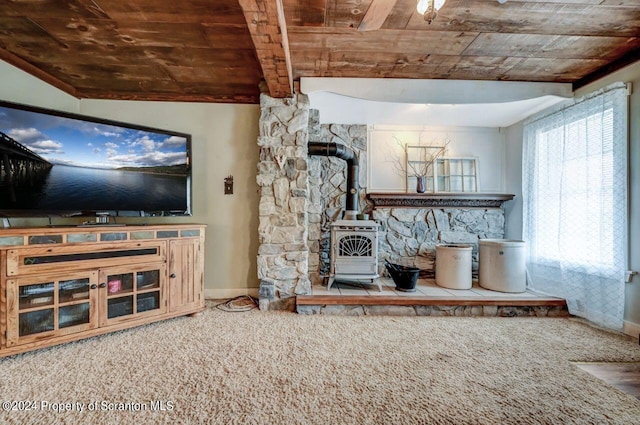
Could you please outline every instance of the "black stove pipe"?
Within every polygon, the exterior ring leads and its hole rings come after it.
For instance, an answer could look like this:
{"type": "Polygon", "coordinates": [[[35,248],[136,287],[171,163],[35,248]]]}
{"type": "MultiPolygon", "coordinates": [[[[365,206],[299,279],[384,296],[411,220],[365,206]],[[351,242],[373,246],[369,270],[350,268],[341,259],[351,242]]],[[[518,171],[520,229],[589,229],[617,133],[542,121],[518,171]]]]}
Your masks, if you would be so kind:
{"type": "Polygon", "coordinates": [[[358,212],[358,176],[359,164],[357,155],[354,150],[344,145],[335,143],[308,142],[308,154],[316,156],[333,156],[347,161],[347,193],[345,219],[355,219],[358,212]]]}

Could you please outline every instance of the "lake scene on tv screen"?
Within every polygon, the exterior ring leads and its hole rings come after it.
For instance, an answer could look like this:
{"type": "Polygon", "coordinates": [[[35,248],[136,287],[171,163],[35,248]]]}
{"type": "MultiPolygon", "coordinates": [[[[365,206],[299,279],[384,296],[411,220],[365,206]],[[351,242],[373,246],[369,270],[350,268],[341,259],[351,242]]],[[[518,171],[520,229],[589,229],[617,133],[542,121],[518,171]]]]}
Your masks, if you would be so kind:
{"type": "Polygon", "coordinates": [[[186,213],[188,209],[189,159],[188,135],[130,127],[119,123],[109,124],[19,109],[0,105],[0,162],[2,162],[0,178],[0,210],[83,211],[150,211],[169,211],[186,213]],[[8,168],[3,158],[7,152],[12,164],[8,168]]]}

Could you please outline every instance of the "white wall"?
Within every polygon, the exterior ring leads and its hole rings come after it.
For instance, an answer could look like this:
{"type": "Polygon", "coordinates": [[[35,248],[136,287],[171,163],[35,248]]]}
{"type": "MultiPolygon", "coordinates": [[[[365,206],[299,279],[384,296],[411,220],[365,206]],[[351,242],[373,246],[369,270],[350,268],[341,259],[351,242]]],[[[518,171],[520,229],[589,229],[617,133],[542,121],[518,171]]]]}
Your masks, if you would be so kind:
{"type": "Polygon", "coordinates": [[[367,188],[369,192],[396,192],[405,190],[405,178],[396,172],[393,163],[398,160],[404,161],[404,153],[394,136],[404,144],[415,145],[442,145],[446,139],[450,140],[445,156],[466,157],[474,157],[478,159],[479,188],[481,192],[505,193],[505,151],[506,133],[497,128],[473,127],[429,127],[376,125],[369,128],[368,147],[368,168],[369,172],[367,188]]]}
{"type": "Polygon", "coordinates": [[[545,83],[474,80],[436,80],[369,78],[301,77],[300,82],[301,93],[308,94],[312,108],[320,111],[320,124],[353,124],[487,127],[491,128],[506,127],[567,98],[572,97],[571,83],[545,83]]]}
{"type": "MultiPolygon", "coordinates": [[[[205,295],[210,298],[220,298],[256,292],[258,286],[256,261],[257,251],[258,204],[259,200],[255,178],[259,152],[256,142],[258,134],[259,105],[90,100],[80,101],[5,63],[0,60],[0,99],[20,103],[153,127],[168,129],[191,134],[193,157],[193,218],[146,218],[149,223],[176,223],[189,222],[202,223],[208,225],[205,252],[205,295]],[[228,175],[234,176],[234,195],[223,195],[223,180],[228,175]]],[[[45,219],[12,220],[13,225],[43,225],[49,222],[45,219]]],[[[127,222],[141,222],[139,218],[127,222]]],[[[128,221],[120,218],[119,223],[128,221]]]]}
{"type": "Polygon", "coordinates": [[[506,193],[515,194],[514,199],[504,204],[506,229],[505,234],[506,239],[522,240],[523,221],[522,174],[523,131],[522,121],[502,130],[506,133],[505,155],[506,161],[506,193]]]}
{"type": "Polygon", "coordinates": [[[0,60],[0,100],[11,101],[13,102],[59,110],[72,113],[78,113],[79,104],[77,99],[42,81],[0,60]]]}

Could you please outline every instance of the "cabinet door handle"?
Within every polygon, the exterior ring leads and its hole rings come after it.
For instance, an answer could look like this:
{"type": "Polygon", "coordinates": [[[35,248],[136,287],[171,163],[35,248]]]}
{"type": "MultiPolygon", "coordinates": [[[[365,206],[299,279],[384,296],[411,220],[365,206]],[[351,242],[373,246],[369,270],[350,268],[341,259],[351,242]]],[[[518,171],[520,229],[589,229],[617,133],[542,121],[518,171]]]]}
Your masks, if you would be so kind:
{"type": "Polygon", "coordinates": [[[104,288],[108,285],[107,284],[103,282],[103,284],[102,282],[99,286],[100,288],[104,288]]]}
{"type": "Polygon", "coordinates": [[[170,278],[176,278],[176,274],[174,273],[173,272],[170,276],[170,278]]]}
{"type": "Polygon", "coordinates": [[[96,284],[92,284],[90,287],[90,289],[96,289],[98,286],[96,284]]]}

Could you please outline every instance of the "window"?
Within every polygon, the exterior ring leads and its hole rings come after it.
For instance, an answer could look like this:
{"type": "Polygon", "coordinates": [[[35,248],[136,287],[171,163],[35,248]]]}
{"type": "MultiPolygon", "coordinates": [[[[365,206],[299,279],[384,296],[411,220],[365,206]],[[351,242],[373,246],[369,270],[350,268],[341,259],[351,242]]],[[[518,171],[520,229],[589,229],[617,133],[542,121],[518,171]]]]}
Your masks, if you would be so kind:
{"type": "Polygon", "coordinates": [[[442,192],[478,192],[477,169],[477,160],[474,158],[452,158],[440,158],[435,161],[437,165],[435,168],[437,183],[437,191],[442,192]]]}
{"type": "Polygon", "coordinates": [[[525,124],[523,158],[523,219],[524,237],[528,244],[527,271],[531,288],[565,298],[572,314],[582,316],[601,325],[617,329],[621,329],[624,306],[624,277],[627,259],[627,97],[624,85],[619,83],[540,118],[535,118],[525,124]]]}
{"type": "Polygon", "coordinates": [[[537,229],[537,245],[541,258],[553,261],[562,260],[578,265],[596,264],[601,268],[605,269],[614,267],[613,249],[613,211],[616,206],[613,200],[613,143],[612,139],[613,113],[612,108],[569,123],[565,126],[539,132],[536,145],[538,162],[536,195],[545,201],[536,203],[537,229]]]}

